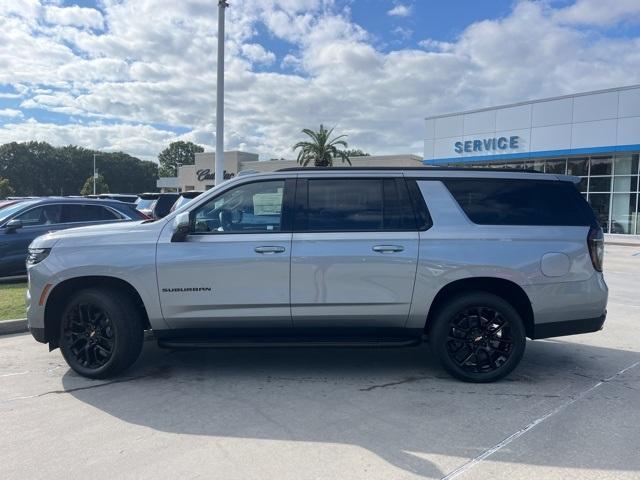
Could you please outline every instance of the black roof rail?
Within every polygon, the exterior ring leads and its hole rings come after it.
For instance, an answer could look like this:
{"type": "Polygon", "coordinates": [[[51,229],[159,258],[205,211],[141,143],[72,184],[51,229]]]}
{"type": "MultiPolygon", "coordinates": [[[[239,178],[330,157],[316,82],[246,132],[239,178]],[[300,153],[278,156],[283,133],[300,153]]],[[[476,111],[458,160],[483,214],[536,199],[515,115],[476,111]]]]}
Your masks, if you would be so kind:
{"type": "Polygon", "coordinates": [[[470,171],[468,172],[478,171],[497,172],[495,171],[522,173],[544,173],[531,169],[519,169],[511,168],[489,167],[451,167],[443,166],[405,167],[383,167],[379,166],[373,167],[359,167],[289,167],[276,170],[278,172],[313,171],[470,171]]]}

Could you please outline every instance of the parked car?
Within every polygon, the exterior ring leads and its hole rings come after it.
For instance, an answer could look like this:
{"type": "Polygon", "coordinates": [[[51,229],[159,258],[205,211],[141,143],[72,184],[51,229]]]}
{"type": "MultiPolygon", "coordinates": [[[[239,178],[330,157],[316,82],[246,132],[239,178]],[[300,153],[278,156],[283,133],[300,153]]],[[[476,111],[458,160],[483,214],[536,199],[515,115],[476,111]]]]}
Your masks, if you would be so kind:
{"type": "Polygon", "coordinates": [[[89,198],[93,198],[106,200],[110,199],[112,200],[116,200],[127,203],[136,203],[138,199],[138,195],[132,194],[105,193],[101,194],[91,195],[86,196],[89,198]]]}
{"type": "Polygon", "coordinates": [[[24,274],[26,270],[25,264],[29,245],[35,238],[48,232],[86,225],[113,223],[129,220],[140,220],[145,218],[132,205],[117,201],[104,201],[88,199],[75,199],[59,197],[19,201],[0,210],[0,276],[7,276],[24,274]]]}
{"type": "Polygon", "coordinates": [[[5,200],[0,200],[0,209],[2,209],[11,205],[13,205],[21,201],[22,200],[14,199],[7,199],[5,200]]]}
{"type": "Polygon", "coordinates": [[[152,218],[157,219],[163,218],[169,214],[173,205],[179,198],[179,193],[160,193],[152,206],[152,218]]]}
{"type": "Polygon", "coordinates": [[[172,212],[180,208],[194,199],[204,192],[202,191],[190,190],[192,191],[185,191],[180,193],[178,198],[173,205],[170,210],[172,212]]]}
{"type": "Polygon", "coordinates": [[[90,378],[114,376],[132,364],[141,352],[144,329],[152,329],[161,346],[170,348],[245,345],[410,346],[428,339],[432,352],[450,374],[465,381],[486,382],[502,378],[516,367],[523,355],[527,337],[534,339],[598,331],[604,324],[608,292],[602,273],[603,235],[593,212],[574,185],[578,178],[551,174],[429,168],[407,169],[307,168],[235,177],[200,196],[185,207],[156,222],[93,227],[53,233],[36,239],[30,249],[28,322],[33,338],[60,350],[73,370],[90,378]]]}
{"type": "Polygon", "coordinates": [[[135,202],[136,209],[144,214],[150,218],[152,218],[153,213],[152,208],[153,210],[154,203],[158,198],[160,194],[158,193],[143,193],[138,195],[138,198],[135,202]]]}

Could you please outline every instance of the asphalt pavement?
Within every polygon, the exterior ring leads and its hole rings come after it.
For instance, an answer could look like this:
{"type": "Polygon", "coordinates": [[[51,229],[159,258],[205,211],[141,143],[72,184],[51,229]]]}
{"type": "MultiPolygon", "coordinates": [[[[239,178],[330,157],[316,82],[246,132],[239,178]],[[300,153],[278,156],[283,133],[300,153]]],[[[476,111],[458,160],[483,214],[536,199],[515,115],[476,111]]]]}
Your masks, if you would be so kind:
{"type": "Polygon", "coordinates": [[[427,347],[396,349],[229,349],[190,351],[164,351],[148,340],[137,364],[122,377],[109,381],[87,381],[69,370],[58,351],[50,352],[27,335],[0,336],[0,479],[81,478],[334,479],[414,479],[418,478],[501,479],[640,479],[640,247],[607,246],[604,275],[610,288],[609,315],[603,332],[528,343],[522,364],[508,379],[485,385],[464,384],[449,377],[435,362],[427,347]]]}

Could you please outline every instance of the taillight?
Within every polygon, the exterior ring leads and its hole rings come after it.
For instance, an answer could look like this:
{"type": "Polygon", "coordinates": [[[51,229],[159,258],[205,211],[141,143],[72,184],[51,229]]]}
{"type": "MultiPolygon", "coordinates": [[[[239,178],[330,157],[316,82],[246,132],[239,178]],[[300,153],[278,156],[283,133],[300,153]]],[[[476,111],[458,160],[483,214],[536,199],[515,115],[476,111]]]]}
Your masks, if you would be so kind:
{"type": "Polygon", "coordinates": [[[604,247],[604,237],[602,229],[599,227],[591,227],[588,234],[587,241],[590,256],[594,269],[599,272],[602,272],[603,267],[604,247]]]}

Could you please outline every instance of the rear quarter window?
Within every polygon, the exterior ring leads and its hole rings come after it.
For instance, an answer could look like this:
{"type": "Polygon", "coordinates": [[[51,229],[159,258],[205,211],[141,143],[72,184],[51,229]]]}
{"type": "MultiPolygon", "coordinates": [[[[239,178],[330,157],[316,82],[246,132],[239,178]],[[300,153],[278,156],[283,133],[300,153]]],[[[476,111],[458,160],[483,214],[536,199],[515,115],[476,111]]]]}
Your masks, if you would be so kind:
{"type": "Polygon", "coordinates": [[[477,178],[479,179],[444,179],[443,182],[470,220],[474,223],[484,225],[528,225],[551,226],[588,226],[594,223],[594,215],[588,204],[570,182],[561,181],[477,178]]]}

